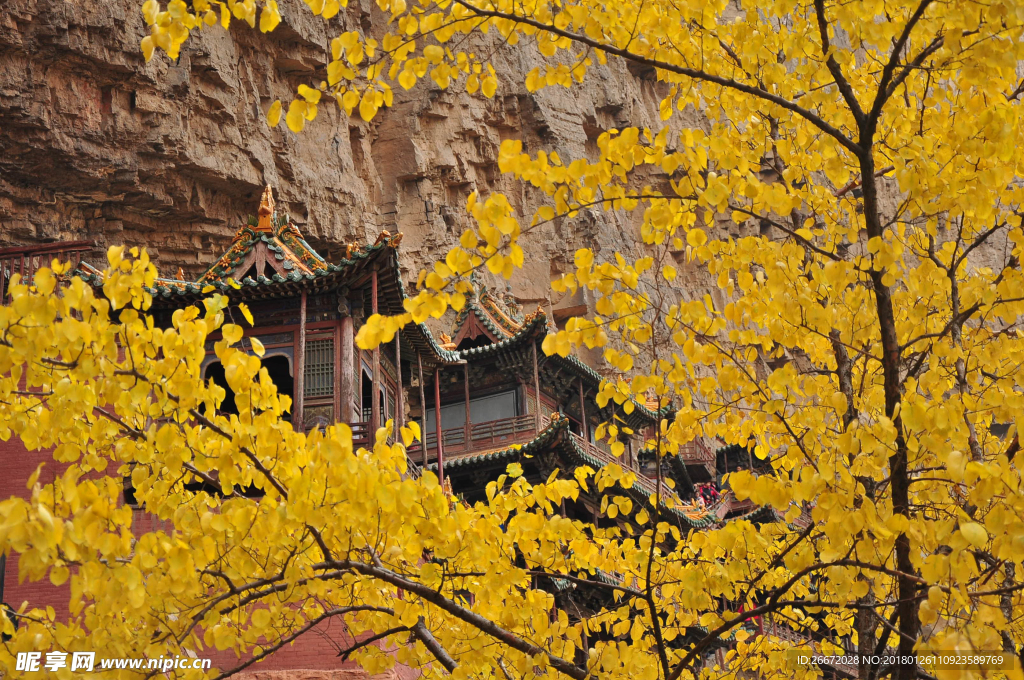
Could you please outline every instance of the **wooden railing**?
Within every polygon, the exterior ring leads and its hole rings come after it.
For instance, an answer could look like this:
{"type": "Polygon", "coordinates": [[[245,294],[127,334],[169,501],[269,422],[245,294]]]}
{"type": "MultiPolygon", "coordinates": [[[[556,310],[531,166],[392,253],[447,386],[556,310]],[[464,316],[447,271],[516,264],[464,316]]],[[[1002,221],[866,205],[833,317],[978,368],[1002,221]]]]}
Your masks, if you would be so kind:
{"type": "Polygon", "coordinates": [[[726,491],[721,494],[715,503],[708,507],[708,512],[715,515],[718,519],[722,519],[730,511],[732,503],[736,501],[731,491],[726,491]]]}
{"type": "MultiPolygon", "coordinates": [[[[474,424],[468,429],[468,447],[467,442],[467,428],[464,426],[442,430],[442,439],[445,457],[449,461],[479,452],[489,451],[527,442],[535,437],[537,425],[534,415],[529,414],[474,424]]],[[[628,469],[627,460],[623,457],[616,457],[607,449],[588,441],[574,433],[569,433],[575,444],[583,451],[603,464],[614,463],[628,469]]],[[[656,493],[658,482],[635,470],[636,475],[634,485],[648,495],[656,493]]],[[[428,463],[436,461],[437,437],[434,432],[426,434],[425,441],[428,463]]],[[[410,459],[418,464],[423,462],[423,451],[419,442],[414,442],[407,450],[410,459]]],[[[662,497],[667,499],[675,493],[666,485],[662,486],[662,497]]],[[[368,423],[353,424],[353,438],[357,437],[357,428],[363,426],[365,433],[368,423]]],[[[549,418],[541,417],[540,429],[546,428],[550,422],[549,418]]]]}
{"type": "Polygon", "coordinates": [[[81,254],[95,248],[93,242],[83,240],[61,242],[39,245],[20,247],[0,248],[0,301],[6,302],[8,298],[8,288],[11,278],[16,274],[20,274],[22,282],[30,282],[36,271],[44,267],[50,267],[53,260],[56,259],[61,262],[70,262],[72,271],[81,260],[81,254]]]}
{"type": "Polygon", "coordinates": [[[679,455],[686,464],[704,464],[710,468],[714,467],[716,460],[715,453],[702,441],[698,440],[694,440],[680,447],[679,455]]]}
{"type": "MultiPolygon", "coordinates": [[[[573,432],[572,437],[577,445],[588,454],[605,464],[614,463],[625,469],[629,469],[627,462],[624,458],[614,456],[611,452],[588,441],[573,432]]],[[[633,471],[636,475],[634,485],[649,495],[657,492],[657,481],[634,469],[633,471]]],[[[673,491],[664,483],[661,489],[662,499],[675,495],[673,491]]]]}
{"type": "Polygon", "coordinates": [[[753,511],[757,506],[751,499],[739,500],[732,496],[731,491],[729,493],[731,500],[728,507],[728,513],[740,513],[744,514],[753,511]]]}
{"type": "Polygon", "coordinates": [[[610,451],[598,446],[575,433],[570,433],[577,446],[589,455],[599,460],[603,463],[614,463],[627,468],[627,461],[621,458],[612,455],[610,451]]]}
{"type": "Polygon", "coordinates": [[[361,447],[367,448],[371,443],[370,422],[357,422],[350,425],[352,431],[353,447],[355,449],[361,447]]]}
{"type": "MultiPolygon", "coordinates": [[[[524,415],[473,424],[468,428],[464,426],[442,430],[442,443],[446,458],[460,457],[475,452],[498,448],[528,441],[536,436],[536,420],[532,414],[524,415]]],[[[426,434],[425,443],[428,454],[428,460],[436,459],[437,435],[434,431],[426,434]]],[[[409,454],[416,460],[422,460],[422,449],[418,442],[409,447],[409,454]]]]}
{"type": "MultiPolygon", "coordinates": [[[[534,415],[529,414],[473,424],[470,429],[468,447],[467,443],[467,430],[464,426],[442,430],[443,446],[446,459],[451,460],[477,452],[492,450],[515,444],[527,442],[536,436],[536,424],[534,415]]],[[[609,451],[589,441],[574,433],[569,433],[576,445],[590,456],[604,463],[615,463],[623,467],[628,467],[625,459],[613,456],[609,451]]],[[[436,461],[437,433],[428,433],[425,438],[428,461],[436,461]]],[[[641,474],[637,474],[635,484],[649,494],[655,493],[657,483],[641,474]]],[[[408,448],[411,459],[422,462],[422,450],[417,442],[408,448]]],[[[540,427],[545,429],[550,422],[548,418],[542,417],[540,427]]],[[[663,494],[667,496],[672,493],[667,487],[663,487],[663,494]]]]}

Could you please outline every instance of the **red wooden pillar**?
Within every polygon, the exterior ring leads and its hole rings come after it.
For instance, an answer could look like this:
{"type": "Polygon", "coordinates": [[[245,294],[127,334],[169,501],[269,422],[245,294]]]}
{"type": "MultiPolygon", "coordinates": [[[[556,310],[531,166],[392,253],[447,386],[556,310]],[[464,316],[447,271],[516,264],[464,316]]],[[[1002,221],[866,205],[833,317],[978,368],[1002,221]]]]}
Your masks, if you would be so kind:
{"type": "Polygon", "coordinates": [[[404,401],[402,377],[401,356],[400,331],[395,334],[395,362],[397,383],[397,387],[394,423],[394,441],[398,442],[400,438],[399,431],[403,424],[404,416],[404,401]]]}
{"type": "Polygon", "coordinates": [[[332,377],[333,407],[333,418],[336,423],[345,420],[342,414],[341,387],[342,361],[341,357],[342,331],[341,322],[340,320],[335,325],[334,332],[333,372],[332,377]]]}
{"type": "Polygon", "coordinates": [[[338,369],[340,376],[339,384],[341,410],[339,418],[344,422],[353,424],[361,420],[355,408],[356,389],[358,372],[356,366],[354,340],[354,322],[352,317],[350,313],[342,317],[340,324],[340,349],[338,369]]]}
{"type": "Polygon", "coordinates": [[[589,430],[585,407],[584,394],[582,378],[578,378],[579,396],[579,403],[581,419],[581,436],[585,442],[589,442],[589,430]]]}
{"type": "Polygon", "coordinates": [[[470,392],[469,371],[468,362],[464,362],[464,369],[465,414],[464,435],[464,449],[467,453],[471,447],[471,435],[472,429],[470,403],[470,392]]]}
{"type": "MultiPolygon", "coordinates": [[[[371,409],[370,434],[371,442],[375,440],[376,430],[381,426],[380,417],[380,355],[378,346],[373,349],[372,356],[373,384],[371,394],[371,409]]],[[[371,273],[371,314],[378,315],[378,274],[375,268],[371,273]]]]}
{"type": "Polygon", "coordinates": [[[421,435],[422,457],[422,464],[425,468],[428,462],[426,442],[427,432],[425,390],[421,355],[417,352],[417,360],[421,417],[421,435]]]}
{"type": "Polygon", "coordinates": [[[296,357],[295,380],[295,393],[293,415],[293,428],[300,432],[304,432],[304,376],[307,306],[307,292],[303,289],[300,300],[300,319],[296,357]]]}
{"type": "Polygon", "coordinates": [[[535,430],[538,434],[541,430],[541,397],[539,381],[539,375],[536,342],[532,342],[532,349],[533,373],[534,381],[536,410],[535,415],[535,430]]]}
{"type": "Polygon", "coordinates": [[[443,462],[443,439],[441,427],[441,411],[440,388],[440,367],[435,367],[434,378],[435,423],[435,429],[436,435],[438,475],[439,482],[443,483],[444,479],[443,462]]]}

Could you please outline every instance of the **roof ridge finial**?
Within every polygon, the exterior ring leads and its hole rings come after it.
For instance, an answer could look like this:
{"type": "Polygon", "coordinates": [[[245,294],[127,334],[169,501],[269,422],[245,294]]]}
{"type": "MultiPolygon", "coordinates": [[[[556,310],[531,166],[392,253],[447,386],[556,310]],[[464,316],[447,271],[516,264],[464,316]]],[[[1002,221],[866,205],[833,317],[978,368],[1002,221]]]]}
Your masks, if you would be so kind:
{"type": "Polygon", "coordinates": [[[260,232],[273,233],[272,217],[275,212],[275,203],[271,186],[268,184],[263,192],[258,212],[258,222],[255,231],[260,232]]]}

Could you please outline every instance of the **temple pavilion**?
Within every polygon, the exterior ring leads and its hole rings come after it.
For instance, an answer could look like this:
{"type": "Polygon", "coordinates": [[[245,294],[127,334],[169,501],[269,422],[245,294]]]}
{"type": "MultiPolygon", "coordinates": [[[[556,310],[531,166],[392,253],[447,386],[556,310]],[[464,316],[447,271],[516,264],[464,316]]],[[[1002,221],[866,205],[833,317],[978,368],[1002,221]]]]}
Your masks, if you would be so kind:
{"type": "MultiPolygon", "coordinates": [[[[173,311],[199,302],[213,289],[229,298],[228,318],[243,319],[237,304],[246,302],[255,320],[245,335],[258,338],[265,348],[263,363],[280,392],[292,396],[291,423],[305,431],[343,421],[351,426],[356,445],[368,445],[375,429],[393,419],[396,429],[412,418],[420,422],[425,441],[409,447],[409,459],[419,469],[431,469],[467,502],[483,499],[486,483],[498,477],[512,461],[521,463],[528,479],[545,480],[555,468],[568,475],[580,464],[596,468],[614,462],[637,473],[638,482],[628,491],[639,505],[645,505],[655,488],[653,462],[643,449],[644,437],[663,415],[636,401],[629,413],[612,401],[603,407],[595,401],[603,377],[578,357],[546,356],[539,348],[552,323],[541,308],[525,315],[509,291],[495,293],[479,283],[448,334],[435,335],[423,324],[408,324],[392,342],[371,351],[360,350],[353,341],[360,326],[372,314],[400,314],[407,295],[398,264],[401,235],[382,232],[371,245],[347,247],[341,260],[329,263],[306,242],[296,225],[275,211],[271,188],[266,187],[257,215],[239,228],[228,250],[195,281],[186,281],[179,268],[177,278],[159,278],[151,289],[156,325],[170,325],[173,311]],[[593,439],[597,424],[614,419],[636,433],[621,440],[626,450],[617,458],[607,444],[593,439]]],[[[675,482],[667,516],[682,527],[705,527],[736,511],[726,502],[707,504],[694,500],[696,486],[716,482],[716,453],[698,441],[662,469],[675,482]]],[[[203,373],[229,391],[221,410],[231,412],[235,407],[213,347],[219,336],[208,340],[203,373]]],[[[600,498],[584,496],[563,511],[567,516],[600,523],[600,498]]],[[[76,273],[95,286],[102,285],[102,272],[81,262],[76,273]]]]}

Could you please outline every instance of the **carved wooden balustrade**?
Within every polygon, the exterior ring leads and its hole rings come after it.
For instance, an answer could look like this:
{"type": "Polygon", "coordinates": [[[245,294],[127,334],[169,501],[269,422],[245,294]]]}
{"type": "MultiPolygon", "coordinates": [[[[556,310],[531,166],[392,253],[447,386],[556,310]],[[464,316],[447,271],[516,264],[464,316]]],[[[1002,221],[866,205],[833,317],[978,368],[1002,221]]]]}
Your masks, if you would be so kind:
{"type": "Polygon", "coordinates": [[[715,474],[716,458],[715,452],[702,440],[696,439],[680,447],[679,452],[679,456],[686,465],[703,465],[713,478],[715,474]]]}
{"type": "Polygon", "coordinates": [[[369,448],[371,444],[370,422],[357,422],[351,424],[353,445],[354,449],[361,448],[369,448]]]}
{"type": "MultiPolygon", "coordinates": [[[[445,458],[450,461],[469,455],[500,449],[517,444],[525,444],[537,436],[537,427],[534,415],[528,414],[474,424],[469,428],[462,426],[442,430],[442,441],[445,458]]],[[[574,433],[569,433],[577,447],[587,455],[603,464],[612,463],[629,468],[625,456],[617,457],[604,447],[588,441],[574,433]]],[[[656,493],[656,481],[638,473],[634,484],[648,494],[656,493]]],[[[425,436],[428,463],[436,461],[437,437],[433,432],[425,436]]],[[[408,448],[410,459],[419,462],[423,461],[423,450],[417,441],[408,448]]],[[[664,496],[674,495],[670,488],[663,486],[661,491],[664,496]]],[[[540,426],[543,430],[550,422],[547,417],[542,417],[540,426]]]]}
{"type": "MultiPolygon", "coordinates": [[[[524,444],[537,437],[537,424],[533,413],[473,424],[469,427],[461,426],[442,430],[442,440],[445,459],[451,461],[470,455],[498,450],[518,444],[524,444]]],[[[591,458],[602,464],[615,463],[626,469],[631,469],[625,456],[616,457],[605,447],[588,441],[575,433],[569,433],[576,447],[591,458]]],[[[371,435],[367,421],[352,424],[354,447],[368,447],[371,443],[371,435]]],[[[657,482],[633,468],[636,474],[634,485],[648,494],[654,494],[657,490],[657,482]]],[[[433,431],[425,435],[426,459],[427,464],[436,462],[437,452],[437,435],[433,431]]],[[[409,459],[420,465],[424,461],[422,444],[414,441],[407,449],[409,459]]],[[[674,491],[664,483],[660,489],[664,498],[675,496],[674,491]]],[[[549,418],[542,416],[540,426],[542,430],[550,424],[549,418]]],[[[721,503],[713,508],[712,514],[717,514],[721,503]]]]}
{"type": "MultiPolygon", "coordinates": [[[[445,458],[449,460],[478,452],[494,450],[528,442],[536,436],[536,421],[534,415],[529,414],[479,423],[474,423],[469,428],[462,426],[442,430],[442,444],[445,458]]],[[[425,435],[428,462],[436,459],[437,435],[434,431],[425,435]]],[[[422,460],[422,448],[420,442],[414,442],[408,449],[410,457],[418,461],[422,460]]],[[[547,427],[547,420],[543,419],[541,427],[547,427]]]]}
{"type": "Polygon", "coordinates": [[[73,270],[81,260],[82,254],[95,248],[92,241],[82,240],[80,241],[69,241],[21,247],[0,248],[0,302],[8,302],[8,288],[11,278],[16,274],[21,274],[21,281],[31,281],[36,271],[44,267],[50,267],[53,260],[70,263],[71,267],[69,271],[73,270]]]}

